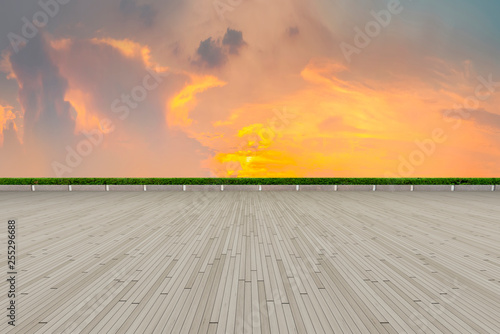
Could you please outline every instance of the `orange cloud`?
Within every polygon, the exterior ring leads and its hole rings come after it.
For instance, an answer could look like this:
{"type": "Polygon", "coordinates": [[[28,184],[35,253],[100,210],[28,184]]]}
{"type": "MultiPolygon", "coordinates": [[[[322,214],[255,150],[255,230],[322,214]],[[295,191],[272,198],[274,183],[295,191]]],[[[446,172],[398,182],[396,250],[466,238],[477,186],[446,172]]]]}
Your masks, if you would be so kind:
{"type": "Polygon", "coordinates": [[[61,39],[57,40],[51,40],[50,43],[51,47],[56,50],[61,50],[66,49],[71,45],[72,41],[71,39],[61,39]]]}
{"type": "MultiPolygon", "coordinates": [[[[0,146],[4,145],[3,144],[3,132],[5,128],[9,125],[10,121],[14,121],[16,118],[16,114],[12,111],[13,107],[9,106],[4,106],[0,104],[0,146]]],[[[17,132],[17,127],[15,123],[13,122],[12,123],[14,126],[14,128],[17,132]]]]}
{"type": "MultiPolygon", "coordinates": [[[[334,176],[357,177],[368,176],[379,177],[397,168],[400,156],[406,157],[417,148],[416,141],[422,142],[430,137],[433,129],[438,127],[448,131],[450,140],[436,146],[436,150],[451,150],[457,152],[461,150],[477,150],[477,145],[485,145],[485,138],[477,133],[472,124],[465,124],[455,134],[441,116],[440,111],[463,100],[462,94],[452,90],[452,86],[443,85],[442,89],[436,89],[424,80],[409,78],[403,82],[396,82],[368,80],[359,81],[347,68],[325,59],[313,60],[301,72],[302,78],[308,83],[306,88],[279,98],[267,104],[249,105],[236,109],[224,120],[213,122],[214,126],[227,133],[225,137],[229,145],[213,148],[217,153],[212,156],[212,161],[205,164],[217,175],[245,177],[298,176],[334,176]],[[278,104],[295,111],[296,117],[281,125],[277,129],[273,128],[273,110],[278,104]]],[[[446,164],[436,165],[433,161],[440,158],[436,156],[426,157],[428,162],[417,170],[430,176],[434,173],[450,173],[450,167],[446,164]]],[[[474,85],[466,81],[459,70],[453,70],[445,76],[445,83],[457,82],[462,91],[474,92],[474,85]]],[[[484,149],[484,154],[497,154],[491,149],[484,149]]]]}
{"type": "Polygon", "coordinates": [[[197,105],[196,95],[205,91],[211,88],[224,86],[226,83],[213,76],[208,75],[206,76],[201,76],[191,75],[191,83],[187,85],[176,95],[168,102],[166,119],[169,127],[175,127],[186,128],[192,124],[192,119],[189,118],[189,112],[197,105]]]}
{"type": "Polygon", "coordinates": [[[111,38],[94,38],[90,40],[96,44],[103,44],[111,46],[116,49],[120,51],[125,57],[136,59],[141,59],[146,67],[155,69],[158,71],[165,71],[169,69],[167,67],[163,67],[156,63],[152,61],[151,50],[149,46],[141,44],[129,39],[124,39],[120,40],[111,38]]]}
{"type": "MultiPolygon", "coordinates": [[[[125,164],[131,152],[141,155],[143,161],[155,158],[151,147],[161,152],[169,148],[180,156],[193,151],[189,172],[198,177],[207,168],[216,176],[245,177],[384,176],[386,172],[395,172],[401,156],[406,157],[417,148],[415,141],[423,142],[430,137],[433,129],[441,126],[446,133],[448,139],[436,148],[437,153],[416,169],[416,176],[449,176],[454,168],[464,176],[487,175],[498,170],[498,164],[491,164],[492,158],[499,155],[498,140],[491,131],[481,131],[478,126],[487,122],[485,114],[476,114],[484,118],[481,124],[474,118],[463,121],[458,131],[452,130],[452,124],[443,119],[441,112],[463,102],[465,97],[475,93],[474,74],[469,63],[464,69],[439,59],[428,59],[425,73],[419,75],[404,73],[381,75],[357,71],[329,58],[315,58],[292,69],[287,67],[278,71],[270,65],[262,71],[243,69],[245,59],[241,58],[217,72],[223,80],[216,76],[169,69],[173,79],[151,93],[146,101],[131,112],[131,116],[95,154],[94,171],[100,171],[103,163],[109,170],[126,166],[123,175],[130,171],[165,173],[164,167],[146,171],[134,157],[133,164],[125,164]],[[473,156],[478,159],[454,164],[473,156]],[[171,148],[162,145],[167,142],[176,142],[171,148]],[[226,81],[232,85],[221,89],[210,89],[226,86],[226,81]],[[482,160],[484,167],[478,167],[482,160]]],[[[74,134],[100,128],[99,117],[115,117],[109,103],[120,96],[122,88],[141,83],[134,81],[149,69],[167,70],[152,60],[150,47],[128,39],[95,38],[79,42],[63,39],[50,41],[50,54],[61,76],[69,82],[63,99],[74,107],[74,134]]],[[[0,141],[5,125],[15,117],[11,107],[1,107],[0,112],[0,141]]],[[[499,97],[492,96],[488,101],[481,101],[480,107],[497,116],[499,97]]],[[[15,79],[8,58],[4,56],[0,67],[15,79]]],[[[176,167],[183,176],[187,169],[180,161],[176,167]]],[[[166,162],[158,158],[153,166],[165,166],[166,162]]]]}
{"type": "Polygon", "coordinates": [[[6,77],[8,79],[16,79],[16,77],[9,59],[11,52],[9,51],[3,51],[0,56],[0,72],[3,72],[7,74],[6,77]]]}
{"type": "Polygon", "coordinates": [[[76,112],[75,118],[75,129],[74,133],[77,134],[83,131],[88,131],[94,129],[100,129],[104,133],[101,127],[99,119],[95,114],[88,112],[89,108],[91,108],[90,101],[92,101],[92,97],[88,94],[80,90],[76,89],[67,89],[65,96],[65,101],[70,102],[76,112]]]}

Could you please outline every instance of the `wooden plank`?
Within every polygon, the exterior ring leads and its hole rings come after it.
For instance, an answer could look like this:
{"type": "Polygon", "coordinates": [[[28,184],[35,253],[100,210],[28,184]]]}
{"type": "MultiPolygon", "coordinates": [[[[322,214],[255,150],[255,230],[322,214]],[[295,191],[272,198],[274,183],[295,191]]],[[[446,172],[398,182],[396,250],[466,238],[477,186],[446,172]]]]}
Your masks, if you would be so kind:
{"type": "MultiPolygon", "coordinates": [[[[495,333],[500,326],[500,284],[500,192],[139,192],[73,192],[66,194],[54,192],[0,193],[0,217],[18,217],[19,323],[14,329],[0,322],[0,333],[145,333],[149,332],[254,333],[390,333],[409,332],[460,333],[495,333]]],[[[0,289],[7,291],[7,281],[0,281],[0,289]]],[[[6,240],[6,230],[0,230],[0,240],[6,240]]],[[[6,248],[0,248],[0,257],[6,257],[6,248]]],[[[0,302],[6,304],[6,295],[1,295],[0,302]]]]}

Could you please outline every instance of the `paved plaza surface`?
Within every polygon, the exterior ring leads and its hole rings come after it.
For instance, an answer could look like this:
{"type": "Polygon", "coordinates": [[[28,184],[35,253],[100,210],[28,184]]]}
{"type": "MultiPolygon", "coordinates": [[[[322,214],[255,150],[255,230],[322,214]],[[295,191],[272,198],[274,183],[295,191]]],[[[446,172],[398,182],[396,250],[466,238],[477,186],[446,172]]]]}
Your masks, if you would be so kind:
{"type": "Polygon", "coordinates": [[[0,250],[5,276],[7,272],[7,220],[15,218],[17,227],[16,327],[7,325],[7,280],[0,282],[0,299],[3,310],[0,333],[373,333],[500,333],[500,192],[99,192],[2,192],[0,196],[0,250]]]}

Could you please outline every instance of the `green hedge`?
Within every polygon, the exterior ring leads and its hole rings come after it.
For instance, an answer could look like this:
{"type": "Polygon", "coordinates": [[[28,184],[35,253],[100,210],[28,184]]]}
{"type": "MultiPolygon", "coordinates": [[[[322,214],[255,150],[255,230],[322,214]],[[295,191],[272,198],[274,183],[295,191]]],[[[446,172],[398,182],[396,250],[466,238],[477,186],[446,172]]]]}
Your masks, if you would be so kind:
{"type": "Polygon", "coordinates": [[[97,185],[108,184],[112,185],[127,184],[154,185],[152,184],[167,185],[258,185],[303,185],[307,184],[314,185],[332,185],[336,184],[349,185],[423,185],[449,185],[454,184],[485,185],[500,184],[500,178],[0,178],[0,184],[5,185],[30,185],[34,184],[53,185],[97,185]]]}

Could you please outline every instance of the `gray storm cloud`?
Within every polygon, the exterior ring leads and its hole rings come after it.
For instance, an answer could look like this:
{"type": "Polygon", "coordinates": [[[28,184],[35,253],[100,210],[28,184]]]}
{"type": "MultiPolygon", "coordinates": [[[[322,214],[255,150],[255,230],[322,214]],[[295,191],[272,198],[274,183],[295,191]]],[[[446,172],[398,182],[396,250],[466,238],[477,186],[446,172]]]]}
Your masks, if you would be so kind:
{"type": "Polygon", "coordinates": [[[218,41],[214,41],[210,36],[209,38],[201,42],[197,50],[197,54],[200,58],[198,63],[201,65],[205,65],[210,68],[220,67],[220,66],[224,65],[227,60],[227,56],[222,47],[220,46],[218,41]]]}
{"type": "Polygon", "coordinates": [[[17,131],[12,127],[7,127],[3,132],[4,139],[0,151],[0,175],[14,177],[21,175],[65,177],[79,175],[91,177],[102,175],[112,176],[143,175],[183,175],[198,169],[199,154],[204,154],[204,148],[196,141],[181,133],[172,134],[167,131],[165,117],[167,101],[181,90],[187,79],[185,74],[171,73],[166,70],[159,73],[146,65],[140,55],[132,57],[125,54],[109,44],[86,39],[77,39],[68,43],[58,44],[47,36],[42,34],[8,57],[9,67],[18,85],[18,97],[21,107],[24,126],[24,135],[22,145],[17,139],[17,131]],[[76,125],[92,119],[109,120],[113,125],[113,131],[104,135],[97,135],[98,123],[88,124],[80,131],[76,125]],[[181,156],[193,169],[169,163],[173,156],[181,156]],[[16,169],[9,168],[7,161],[16,161],[16,169]],[[95,141],[90,148],[88,144],[90,136],[95,141]]]}
{"type": "Polygon", "coordinates": [[[294,37],[299,35],[300,33],[300,31],[298,27],[296,26],[292,26],[287,29],[287,33],[290,37],[294,37]]]}
{"type": "Polygon", "coordinates": [[[150,27],[154,24],[156,16],[156,9],[152,5],[148,4],[144,4],[138,5],[136,0],[120,0],[120,9],[125,15],[130,17],[134,17],[140,20],[145,26],[150,27]]]}
{"type": "Polygon", "coordinates": [[[53,154],[57,154],[64,150],[64,144],[72,141],[75,123],[71,116],[71,104],[64,99],[68,84],[67,80],[60,75],[59,70],[51,58],[50,47],[41,33],[16,54],[11,54],[10,59],[11,66],[19,85],[19,100],[24,112],[24,142],[28,145],[42,145],[53,154]]]}
{"type": "Polygon", "coordinates": [[[241,31],[239,31],[228,28],[226,33],[222,41],[222,44],[229,47],[229,53],[232,54],[237,54],[239,53],[239,49],[246,45],[245,41],[243,39],[243,35],[241,31]]]}
{"type": "Polygon", "coordinates": [[[220,39],[214,40],[211,36],[205,40],[201,41],[196,53],[199,58],[194,63],[198,65],[205,66],[209,68],[215,68],[223,66],[228,61],[229,55],[238,55],[241,48],[246,45],[246,43],[243,38],[243,33],[240,31],[228,28],[221,41],[220,39]]]}

